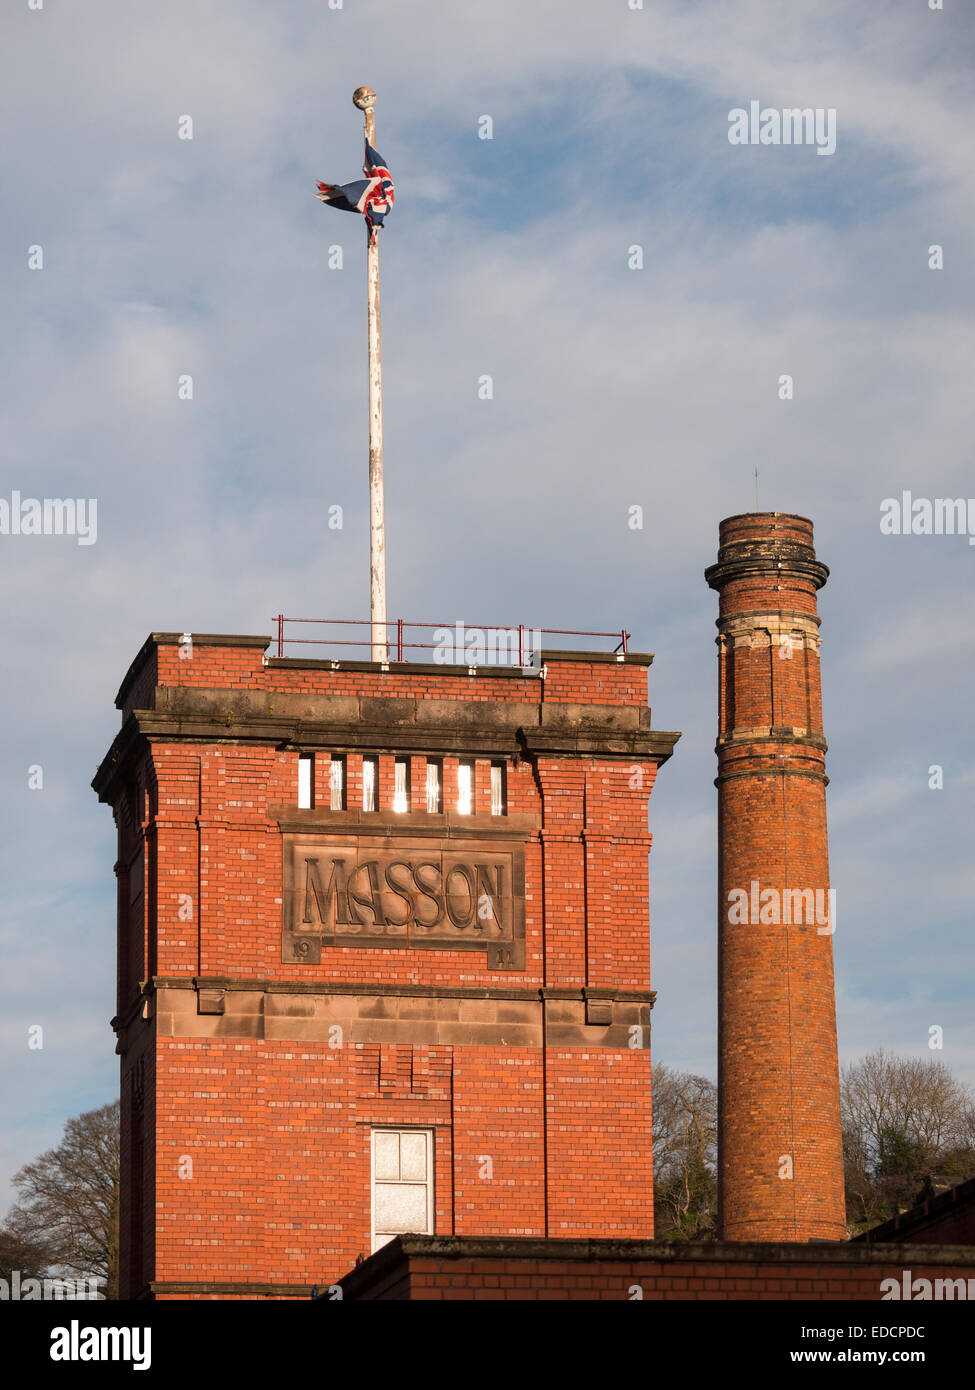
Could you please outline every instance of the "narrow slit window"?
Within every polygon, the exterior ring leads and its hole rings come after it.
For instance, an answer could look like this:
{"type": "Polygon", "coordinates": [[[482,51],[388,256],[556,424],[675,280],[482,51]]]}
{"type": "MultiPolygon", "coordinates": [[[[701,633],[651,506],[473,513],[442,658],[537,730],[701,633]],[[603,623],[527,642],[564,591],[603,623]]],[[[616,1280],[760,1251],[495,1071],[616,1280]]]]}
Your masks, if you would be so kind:
{"type": "Polygon", "coordinates": [[[435,760],[428,760],[426,766],[426,809],[428,813],[438,814],[442,812],[442,764],[435,760]]]}
{"type": "Polygon", "coordinates": [[[346,771],[345,758],[341,756],[332,756],[330,764],[330,809],[335,810],[345,809],[346,782],[346,771]]]}
{"type": "Polygon", "coordinates": [[[457,813],[463,815],[469,815],[473,813],[474,799],[474,768],[471,762],[463,762],[458,765],[458,782],[457,813]]]}
{"type": "Polygon", "coordinates": [[[314,760],[313,755],[300,755],[298,762],[298,809],[312,809],[314,804],[314,760]]]}
{"type": "Polygon", "coordinates": [[[506,789],[505,766],[500,763],[492,763],[491,768],[491,815],[500,816],[506,814],[506,789]]]}
{"type": "Polygon", "coordinates": [[[362,810],[371,812],[376,810],[378,760],[374,757],[365,757],[362,763],[362,810]]]}
{"type": "Polygon", "coordinates": [[[402,758],[396,758],[394,765],[394,787],[393,810],[398,813],[407,812],[409,808],[409,766],[408,759],[402,758]]]}

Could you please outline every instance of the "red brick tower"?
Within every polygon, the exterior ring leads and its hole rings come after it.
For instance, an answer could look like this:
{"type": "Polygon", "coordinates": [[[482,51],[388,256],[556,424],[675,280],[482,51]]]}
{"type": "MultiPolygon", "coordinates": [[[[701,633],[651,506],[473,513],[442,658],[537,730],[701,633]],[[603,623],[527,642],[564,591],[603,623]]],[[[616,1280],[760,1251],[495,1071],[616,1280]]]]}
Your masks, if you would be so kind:
{"type": "Polygon", "coordinates": [[[298,1297],[341,1276],[398,1232],[477,1236],[650,1237],[652,1226],[647,796],[678,735],[652,731],[646,700],[648,655],[542,651],[540,668],[265,658],[268,638],[154,633],[136,657],[117,696],[123,724],[92,785],[118,821],[118,1043],[122,1074],[122,1297],[298,1297]]]}
{"type": "Polygon", "coordinates": [[[719,850],[719,1202],[722,1239],[748,1241],[842,1240],[846,1235],[832,951],[835,914],[829,890],[825,792],[825,743],[822,727],[817,594],[829,571],[815,556],[811,521],[779,512],[732,516],[721,523],[718,561],[706,571],[706,580],[720,595],[717,644],[719,649],[718,820],[719,850]]]}

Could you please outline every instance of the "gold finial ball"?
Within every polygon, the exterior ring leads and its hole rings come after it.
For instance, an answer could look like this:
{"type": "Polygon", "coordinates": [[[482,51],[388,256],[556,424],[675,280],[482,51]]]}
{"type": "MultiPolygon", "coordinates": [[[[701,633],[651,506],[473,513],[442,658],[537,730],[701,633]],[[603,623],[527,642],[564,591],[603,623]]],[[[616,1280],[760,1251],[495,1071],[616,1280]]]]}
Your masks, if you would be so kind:
{"type": "Polygon", "coordinates": [[[374,90],[369,87],[364,86],[357,89],[353,95],[353,102],[356,107],[364,111],[372,109],[375,105],[376,101],[376,95],[374,90]]]}

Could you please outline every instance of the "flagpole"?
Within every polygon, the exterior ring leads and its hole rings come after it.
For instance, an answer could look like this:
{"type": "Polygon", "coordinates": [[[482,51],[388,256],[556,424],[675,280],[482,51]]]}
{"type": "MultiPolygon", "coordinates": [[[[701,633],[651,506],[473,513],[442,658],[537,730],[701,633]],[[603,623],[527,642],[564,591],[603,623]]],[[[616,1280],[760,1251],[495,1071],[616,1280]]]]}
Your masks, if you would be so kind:
{"type": "MultiPolygon", "coordinates": [[[[384,500],[382,386],[380,320],[379,255],[378,236],[372,237],[367,224],[367,309],[370,521],[370,600],[372,661],[388,661],[386,618],[386,578],[384,500]]],[[[367,142],[375,148],[375,92],[366,86],[355,91],[353,102],[364,114],[364,131],[367,142]]]]}

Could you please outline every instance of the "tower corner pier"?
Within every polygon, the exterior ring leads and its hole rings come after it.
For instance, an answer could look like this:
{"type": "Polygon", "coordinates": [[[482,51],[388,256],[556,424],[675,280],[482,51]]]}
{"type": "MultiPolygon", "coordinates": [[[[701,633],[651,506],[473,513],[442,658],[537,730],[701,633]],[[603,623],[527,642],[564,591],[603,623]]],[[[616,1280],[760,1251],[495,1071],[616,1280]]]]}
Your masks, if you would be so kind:
{"type": "Polygon", "coordinates": [[[398,1234],[648,1238],[652,1232],[647,796],[679,735],[652,730],[646,698],[649,655],[544,650],[536,668],[267,658],[265,637],[152,633],[133,662],[116,699],[123,725],[92,784],[118,822],[118,1034],[122,1106],[121,1296],[161,1298],[305,1297],[398,1234]]]}
{"type": "Polygon", "coordinates": [[[827,783],[820,694],[818,591],[829,577],[827,567],[815,558],[812,522],[786,513],[755,513],[730,517],[721,523],[718,560],[704,575],[720,597],[718,626],[719,688],[718,779],[719,1207],[722,1240],[744,1241],[843,1240],[846,1234],[832,946],[836,910],[829,884],[825,791],[827,783]]]}

